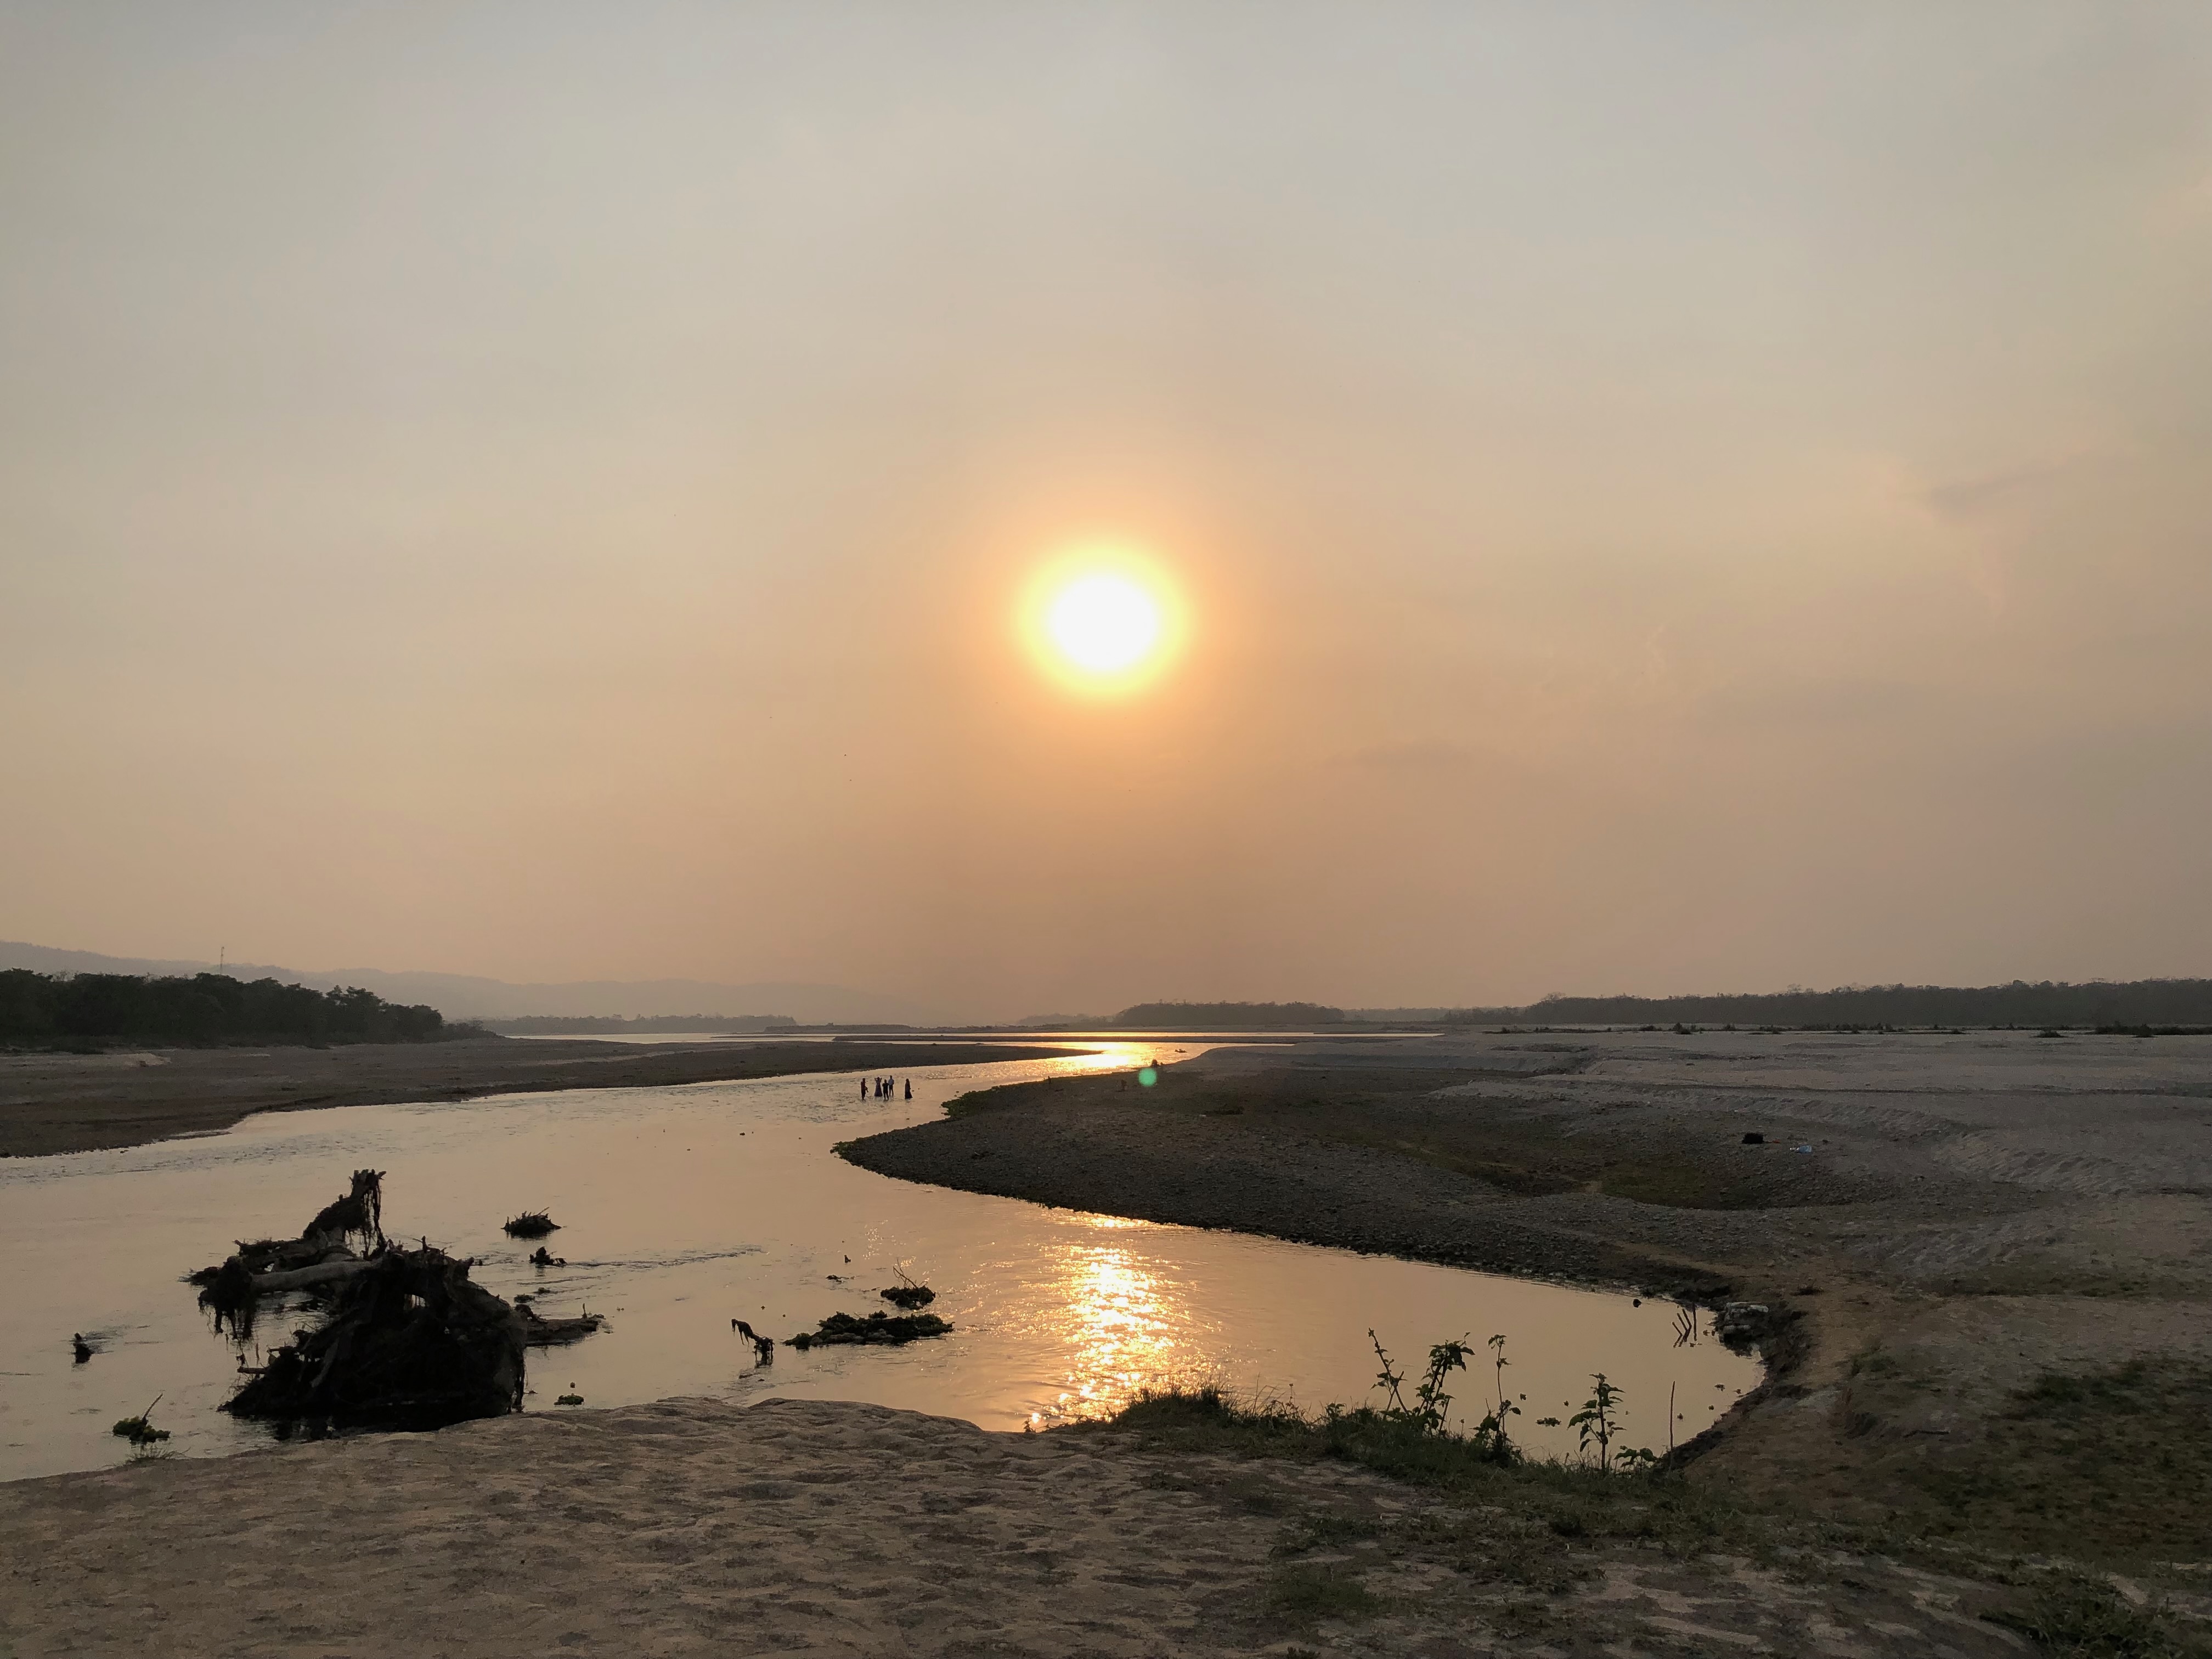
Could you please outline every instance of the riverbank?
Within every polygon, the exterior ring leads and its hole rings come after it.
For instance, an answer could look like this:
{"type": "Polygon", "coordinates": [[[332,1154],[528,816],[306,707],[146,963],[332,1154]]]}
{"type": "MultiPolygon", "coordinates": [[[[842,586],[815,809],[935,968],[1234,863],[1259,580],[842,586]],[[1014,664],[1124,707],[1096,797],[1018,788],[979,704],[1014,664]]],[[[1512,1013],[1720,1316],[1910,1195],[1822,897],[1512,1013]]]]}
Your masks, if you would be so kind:
{"type": "Polygon", "coordinates": [[[450,1100],[582,1088],[648,1087],[823,1072],[898,1073],[922,1066],[1054,1057],[1069,1050],[1001,1042],[873,1040],[666,1045],[481,1038],[430,1043],[359,1044],[330,1048],[210,1048],[125,1051],[86,1054],[40,1052],[0,1054],[0,1157],[25,1157],[137,1146],[173,1136],[221,1130],[258,1111],[450,1100]]]}
{"type": "Polygon", "coordinates": [[[2212,1039],[1974,1034],[1564,1033],[1212,1052],[1140,1090],[1124,1076],[1058,1080],[967,1097],[945,1120],[850,1144],[843,1155],[883,1174],[1087,1209],[1764,1306],[1772,1379],[1728,1419],[1692,1478],[1784,1495],[1800,1510],[1933,1536],[2024,1540],[2105,1562],[2196,1562],[2212,1557],[2212,1528],[2168,1517],[2196,1515],[2202,1410],[2212,1378],[2212,1039]]]}
{"type": "Polygon", "coordinates": [[[27,1659],[68,1652],[380,1658],[441,1654],[520,1659],[561,1652],[720,1656],[826,1650],[866,1656],[1022,1656],[1289,1655],[1350,1642],[1364,1650],[1447,1656],[1690,1650],[1969,1658],[2021,1653],[2023,1644],[1979,1615],[2023,1604],[2020,1589],[1797,1540],[1766,1540],[1756,1562],[1732,1539],[1577,1534],[1585,1505],[1571,1492],[1506,1486],[1479,1506],[1341,1462],[1176,1449],[1121,1429],[994,1435],[950,1419],[841,1402],[772,1401],[750,1408],[684,1399],[611,1411],[501,1418],[423,1436],[371,1437],[293,1446],[221,1462],[161,1462],[0,1486],[0,1650],[27,1659]]]}

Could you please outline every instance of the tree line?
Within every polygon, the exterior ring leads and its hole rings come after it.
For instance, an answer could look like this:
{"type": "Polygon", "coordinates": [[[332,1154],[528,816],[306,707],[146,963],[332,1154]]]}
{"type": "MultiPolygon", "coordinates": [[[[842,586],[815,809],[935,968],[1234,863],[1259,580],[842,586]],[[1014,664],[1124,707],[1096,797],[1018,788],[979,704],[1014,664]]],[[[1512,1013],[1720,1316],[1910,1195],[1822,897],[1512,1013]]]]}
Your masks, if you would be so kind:
{"type": "Polygon", "coordinates": [[[1113,1017],[1109,1024],[1115,1027],[1168,1030],[1302,1029],[1344,1022],[1346,1017],[1342,1009],[1304,1002],[1153,1002],[1131,1006],[1113,1017]]]}
{"type": "Polygon", "coordinates": [[[618,1035],[628,1033],[681,1033],[720,1031],[742,1035],[797,1029],[796,1018],[784,1015],[660,1015],[657,1016],[526,1016],[481,1021],[486,1029],[507,1036],[618,1035]]]}
{"type": "Polygon", "coordinates": [[[0,1045],[50,1047],[125,1042],[190,1046],[422,1042],[476,1033],[477,1027],[449,1025],[435,1007],[392,1004],[361,988],[333,988],[325,993],[265,977],[247,982],[217,973],[158,977],[106,974],[46,975],[27,969],[0,970],[0,1045]]]}
{"type": "Polygon", "coordinates": [[[2212,979],[2169,979],[2118,982],[2026,982],[1976,988],[1893,985],[1721,995],[1572,997],[1556,994],[1524,1007],[1457,1010],[1443,1016],[1444,1024],[1526,1023],[1609,1025],[1674,1024],[1807,1027],[1948,1026],[2056,1028],[2212,1026],[2212,979]]]}

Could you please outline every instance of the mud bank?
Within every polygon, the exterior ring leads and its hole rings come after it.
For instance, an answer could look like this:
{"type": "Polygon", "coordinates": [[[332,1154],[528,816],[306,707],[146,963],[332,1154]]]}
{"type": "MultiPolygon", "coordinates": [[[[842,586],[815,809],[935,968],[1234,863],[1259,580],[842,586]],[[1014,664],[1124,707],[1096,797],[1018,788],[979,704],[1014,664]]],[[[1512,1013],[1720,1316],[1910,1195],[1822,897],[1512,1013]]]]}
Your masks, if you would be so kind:
{"type": "Polygon", "coordinates": [[[220,1130],[259,1111],[446,1100],[583,1088],[645,1087],[823,1072],[903,1072],[927,1066],[1046,1058],[1067,1050],[969,1042],[858,1042],[663,1045],[482,1039],[428,1044],[368,1044],[328,1048],[148,1050],[82,1055],[49,1053],[0,1054],[0,1156],[32,1156],[130,1146],[180,1134],[220,1130]]]}

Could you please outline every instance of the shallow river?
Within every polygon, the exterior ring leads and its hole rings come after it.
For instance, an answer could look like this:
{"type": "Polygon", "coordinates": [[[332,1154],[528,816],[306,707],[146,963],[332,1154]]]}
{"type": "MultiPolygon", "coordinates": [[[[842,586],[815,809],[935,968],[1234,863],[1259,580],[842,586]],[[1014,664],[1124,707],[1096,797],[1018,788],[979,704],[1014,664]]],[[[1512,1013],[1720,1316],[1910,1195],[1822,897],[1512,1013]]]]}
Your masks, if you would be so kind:
{"type": "MultiPolygon", "coordinates": [[[[0,1328],[0,1479],[106,1466],[128,1455],[109,1427],[159,1395],[153,1418],[181,1455],[216,1456],[267,1443],[267,1431],[217,1411],[236,1380],[237,1350],[211,1333],[181,1274],[227,1255],[234,1239],[293,1235],[364,1165],[384,1170],[386,1231],[477,1258],[477,1279],[501,1295],[534,1292],[544,1313],[605,1312],[609,1327],[573,1347],[531,1350],[526,1410],[553,1410],[564,1392],[600,1407],[679,1395],[827,1397],[877,1401],[1009,1429],[1110,1410],[1145,1385],[1209,1381],[1310,1408],[1367,1401],[1376,1369],[1370,1327],[1402,1370],[1417,1371],[1431,1342],[1503,1333],[1522,1443],[1566,1455],[1571,1431],[1537,1425],[1581,1405],[1599,1370],[1626,1389],[1626,1443],[1665,1447],[1671,1389],[1678,1440],[1701,1430],[1758,1378],[1755,1363],[1729,1352],[1673,1304],[1235,1235],[1109,1218],[892,1181],[836,1158],[835,1142],[934,1116],[951,1097],[997,1081],[1139,1063],[1147,1043],[1058,1060],[914,1071],[912,1102],[864,1100],[856,1078],[834,1075],[263,1115],[224,1133],[118,1152],[0,1161],[0,1243],[14,1310],[0,1328]],[[933,1287],[954,1334],[898,1348],[779,1350],[771,1365],[756,1365],[732,1318],[785,1339],[834,1311],[868,1312],[900,1268],[933,1287]],[[542,1207],[562,1224],[548,1244],[568,1266],[536,1271],[500,1225],[509,1214],[542,1207]],[[70,1354],[75,1330],[99,1350],[82,1366],[70,1354]]],[[[1478,1414],[1494,1382],[1486,1349],[1454,1390],[1478,1414]]],[[[283,1341],[298,1317],[264,1308],[258,1335],[283,1341]]]]}

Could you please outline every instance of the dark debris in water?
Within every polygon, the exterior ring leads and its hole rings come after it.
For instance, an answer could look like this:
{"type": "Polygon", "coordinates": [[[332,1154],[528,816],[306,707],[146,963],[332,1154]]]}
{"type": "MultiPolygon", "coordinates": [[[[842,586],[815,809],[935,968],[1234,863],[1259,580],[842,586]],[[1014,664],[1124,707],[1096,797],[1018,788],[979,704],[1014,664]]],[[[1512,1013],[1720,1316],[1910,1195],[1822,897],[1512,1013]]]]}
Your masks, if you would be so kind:
{"type": "Polygon", "coordinates": [[[888,1315],[878,1310],[862,1318],[842,1313],[834,1314],[822,1321],[814,1333],[803,1333],[790,1339],[788,1346],[802,1350],[816,1346],[853,1345],[898,1345],[921,1339],[947,1334],[954,1328],[949,1322],[932,1314],[888,1315]]]}
{"type": "Polygon", "coordinates": [[[361,1271],[334,1288],[331,1316],[322,1326],[276,1349],[222,1408],[241,1417],[365,1425],[424,1428],[516,1410],[522,1396],[525,1324],[508,1304],[469,1280],[471,1263],[426,1247],[417,1251],[389,1250],[362,1265],[361,1271]]]}

